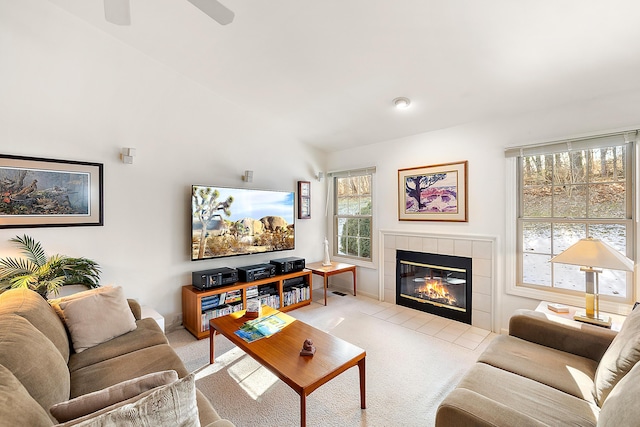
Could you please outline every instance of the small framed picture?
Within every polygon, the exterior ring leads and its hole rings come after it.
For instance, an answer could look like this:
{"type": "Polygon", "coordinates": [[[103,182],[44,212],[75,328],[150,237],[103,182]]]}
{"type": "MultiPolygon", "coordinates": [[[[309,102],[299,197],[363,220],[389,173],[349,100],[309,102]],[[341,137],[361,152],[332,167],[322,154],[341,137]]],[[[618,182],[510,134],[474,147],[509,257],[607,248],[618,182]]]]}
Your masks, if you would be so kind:
{"type": "Polygon", "coordinates": [[[310,181],[298,181],[298,219],[307,219],[311,218],[310,189],[310,181]]]}

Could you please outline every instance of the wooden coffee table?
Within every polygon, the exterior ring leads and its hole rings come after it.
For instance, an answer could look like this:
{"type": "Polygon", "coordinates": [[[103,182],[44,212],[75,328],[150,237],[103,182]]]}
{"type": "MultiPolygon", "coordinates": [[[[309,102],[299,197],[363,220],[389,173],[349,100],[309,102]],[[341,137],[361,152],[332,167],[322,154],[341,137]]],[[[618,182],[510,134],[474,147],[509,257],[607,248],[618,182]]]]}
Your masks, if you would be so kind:
{"type": "MultiPolygon", "coordinates": [[[[301,426],[306,426],[306,397],[318,388],[348,369],[357,365],[359,370],[361,408],[366,409],[365,392],[365,362],[366,352],[358,347],[313,327],[297,319],[272,336],[248,343],[233,333],[248,319],[243,317],[244,310],[210,320],[210,363],[214,363],[214,338],[216,333],[220,333],[269,370],[300,395],[300,406],[301,426]],[[317,352],[312,356],[299,356],[305,339],[312,339],[317,352]]],[[[263,317],[278,311],[263,305],[263,317]]]]}

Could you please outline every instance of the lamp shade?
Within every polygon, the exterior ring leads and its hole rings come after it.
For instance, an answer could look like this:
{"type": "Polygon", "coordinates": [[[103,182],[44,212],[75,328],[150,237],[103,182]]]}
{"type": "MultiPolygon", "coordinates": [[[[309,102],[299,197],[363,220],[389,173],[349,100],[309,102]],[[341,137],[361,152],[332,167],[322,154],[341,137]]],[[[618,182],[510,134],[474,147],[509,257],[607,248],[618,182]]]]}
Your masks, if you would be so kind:
{"type": "Polygon", "coordinates": [[[555,257],[550,260],[553,263],[558,263],[576,265],[588,267],[627,271],[634,271],[634,263],[628,258],[624,256],[618,251],[600,240],[589,237],[580,240],[555,257]]]}

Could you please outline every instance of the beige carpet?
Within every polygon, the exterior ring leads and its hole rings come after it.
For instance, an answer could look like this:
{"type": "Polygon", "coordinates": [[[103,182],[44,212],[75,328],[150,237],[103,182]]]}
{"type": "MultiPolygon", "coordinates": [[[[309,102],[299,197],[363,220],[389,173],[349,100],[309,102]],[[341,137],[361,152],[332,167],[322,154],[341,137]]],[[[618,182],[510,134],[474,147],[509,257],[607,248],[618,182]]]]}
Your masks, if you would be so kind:
{"type": "MultiPolygon", "coordinates": [[[[357,367],[350,369],[313,392],[307,399],[307,426],[430,426],[434,424],[435,412],[439,403],[472,365],[494,335],[467,325],[438,318],[413,310],[377,301],[366,297],[340,296],[330,293],[328,307],[317,303],[288,313],[297,318],[354,344],[366,350],[367,410],[360,409],[358,373],[357,367]]],[[[197,371],[197,386],[212,402],[222,417],[229,419],[239,427],[268,426],[299,426],[299,397],[294,391],[223,337],[216,336],[216,364],[208,365],[209,339],[198,341],[183,328],[167,334],[169,340],[190,371],[197,371]]],[[[320,294],[314,291],[314,300],[321,301],[320,294]]]]}

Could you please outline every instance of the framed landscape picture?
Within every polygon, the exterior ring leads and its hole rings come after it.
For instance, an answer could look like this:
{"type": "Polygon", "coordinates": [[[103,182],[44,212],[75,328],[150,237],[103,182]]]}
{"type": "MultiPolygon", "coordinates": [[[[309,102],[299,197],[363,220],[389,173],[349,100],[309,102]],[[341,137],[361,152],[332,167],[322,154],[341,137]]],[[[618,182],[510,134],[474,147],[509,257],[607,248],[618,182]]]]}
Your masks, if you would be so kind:
{"type": "Polygon", "coordinates": [[[103,226],[103,164],[95,163],[4,155],[0,155],[0,228],[19,228],[69,226],[103,226]]]}
{"type": "Polygon", "coordinates": [[[468,180],[467,176],[468,160],[463,162],[451,163],[402,169],[398,170],[399,221],[453,221],[468,222],[467,197],[468,180]]]}

